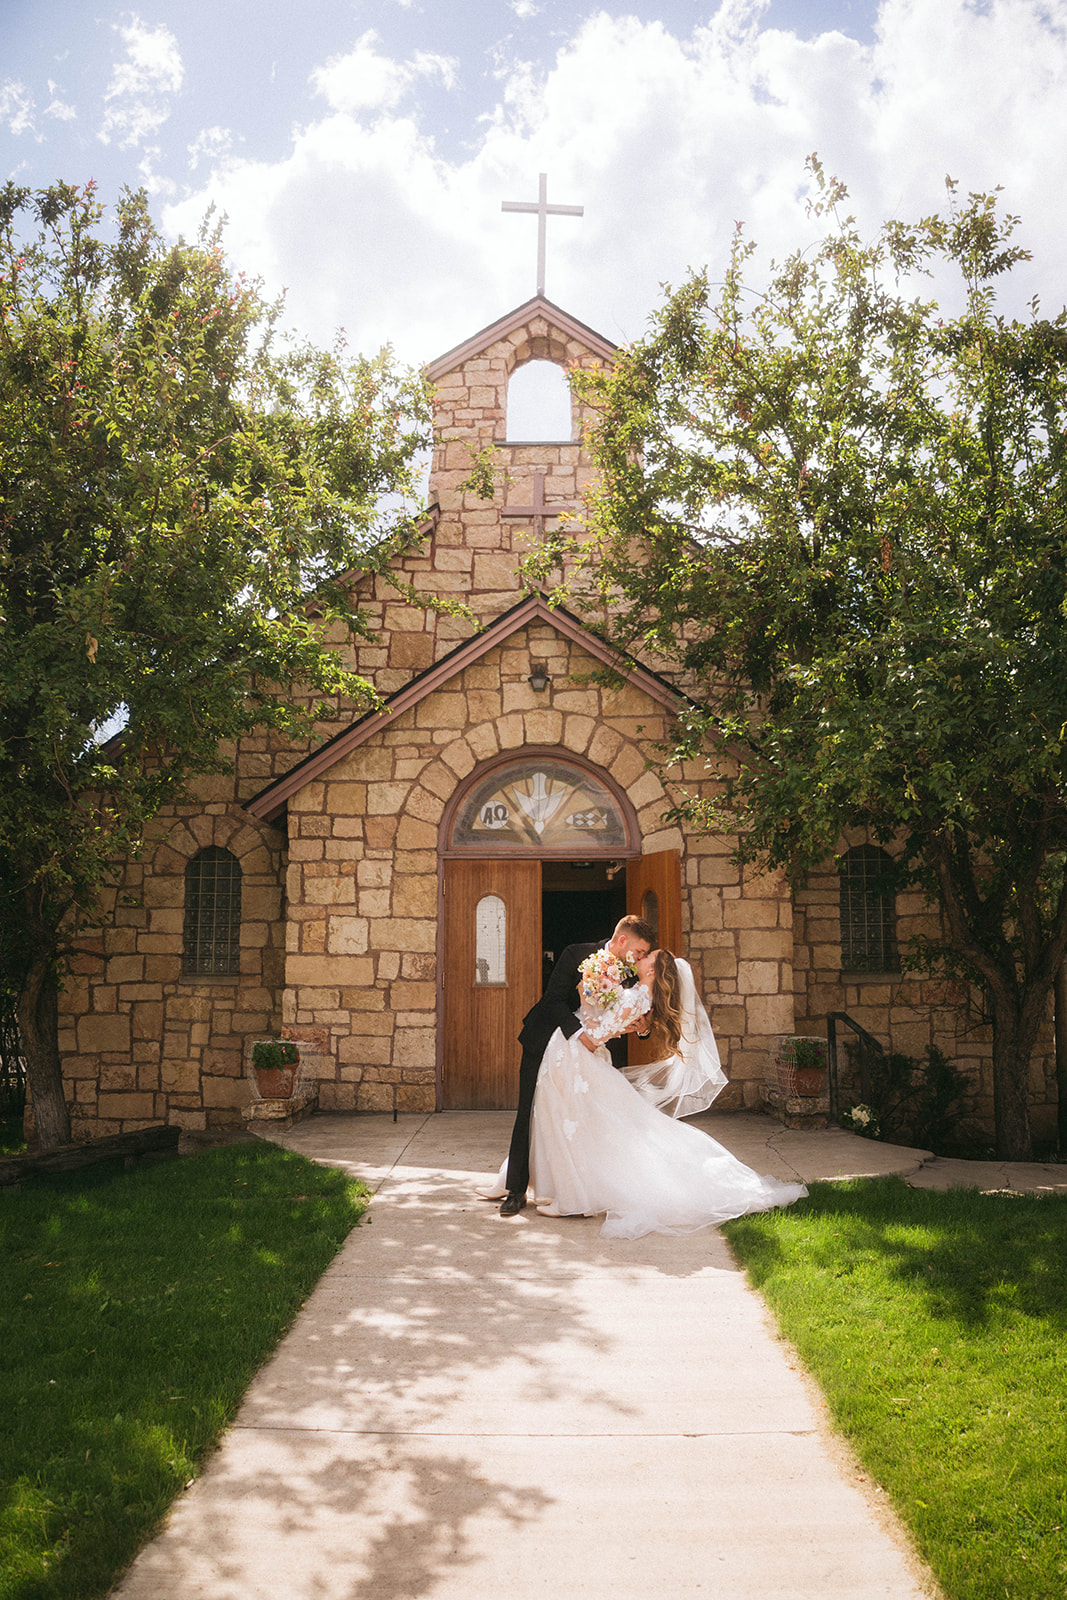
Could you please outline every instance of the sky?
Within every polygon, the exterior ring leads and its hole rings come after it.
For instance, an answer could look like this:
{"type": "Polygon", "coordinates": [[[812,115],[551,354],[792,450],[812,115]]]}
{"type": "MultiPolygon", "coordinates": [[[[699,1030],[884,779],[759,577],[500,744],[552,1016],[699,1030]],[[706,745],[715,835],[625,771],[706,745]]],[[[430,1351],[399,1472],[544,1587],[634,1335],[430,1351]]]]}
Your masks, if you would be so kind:
{"type": "Polygon", "coordinates": [[[31,187],[95,179],[108,203],[126,186],[147,188],[156,222],[167,235],[193,237],[210,205],[226,216],[225,247],[235,266],[284,291],[291,325],[323,345],[342,327],[351,348],[371,354],[388,342],[404,362],[426,363],[532,296],[536,287],[536,218],[501,212],[501,201],[536,201],[539,172],[548,173],[548,203],[584,206],[584,216],[549,217],[546,295],[615,343],[639,338],[664,291],[697,266],[721,276],[736,223],[759,244],[761,262],[811,243],[818,228],[806,211],[810,152],[847,185],[857,220],[870,233],[887,217],[916,218],[944,205],[946,175],[967,191],[999,187],[1034,258],[1014,279],[1007,308],[1019,314],[1035,292],[1050,315],[1067,299],[1067,0],[662,0],[593,6],[557,0],[142,0],[133,9],[100,0],[0,0],[0,176],[31,187]]]}

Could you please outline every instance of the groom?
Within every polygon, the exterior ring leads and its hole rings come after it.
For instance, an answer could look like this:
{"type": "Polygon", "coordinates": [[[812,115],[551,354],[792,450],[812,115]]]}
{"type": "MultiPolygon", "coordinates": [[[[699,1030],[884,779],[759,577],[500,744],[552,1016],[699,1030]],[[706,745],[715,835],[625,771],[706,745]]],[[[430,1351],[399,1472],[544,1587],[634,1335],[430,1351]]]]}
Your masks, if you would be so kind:
{"type": "MultiPolygon", "coordinates": [[[[582,1026],[576,1014],[579,1004],[580,962],[604,946],[599,943],[578,943],[566,947],[553,969],[543,995],[525,1016],[519,1038],[522,1047],[518,1107],[509,1152],[506,1181],[508,1191],[499,1209],[502,1216],[514,1216],[526,1206],[529,1177],[530,1121],[538,1073],[548,1042],[558,1027],[568,1039],[579,1032],[582,1026]]],[[[647,921],[635,915],[627,915],[619,921],[606,948],[613,955],[634,960],[651,951],[656,935],[647,921]]],[[[615,1067],[626,1066],[626,1040],[619,1038],[607,1042],[615,1067]]],[[[592,1051],[597,1046],[582,1036],[582,1042],[592,1051]]],[[[637,1023],[628,1031],[638,1031],[637,1023]]]]}

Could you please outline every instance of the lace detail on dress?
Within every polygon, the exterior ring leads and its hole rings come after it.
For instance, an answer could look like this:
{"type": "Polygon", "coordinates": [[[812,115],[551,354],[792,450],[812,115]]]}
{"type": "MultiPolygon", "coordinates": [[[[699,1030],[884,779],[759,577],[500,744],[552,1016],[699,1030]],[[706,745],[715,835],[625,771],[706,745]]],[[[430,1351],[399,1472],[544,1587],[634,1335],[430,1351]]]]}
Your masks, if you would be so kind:
{"type": "Polygon", "coordinates": [[[622,1033],[629,1024],[647,1013],[651,1008],[651,995],[649,989],[642,984],[638,984],[625,991],[619,1000],[609,1007],[603,1008],[594,1006],[583,1000],[578,1012],[584,1031],[588,1037],[599,1043],[622,1033]]]}

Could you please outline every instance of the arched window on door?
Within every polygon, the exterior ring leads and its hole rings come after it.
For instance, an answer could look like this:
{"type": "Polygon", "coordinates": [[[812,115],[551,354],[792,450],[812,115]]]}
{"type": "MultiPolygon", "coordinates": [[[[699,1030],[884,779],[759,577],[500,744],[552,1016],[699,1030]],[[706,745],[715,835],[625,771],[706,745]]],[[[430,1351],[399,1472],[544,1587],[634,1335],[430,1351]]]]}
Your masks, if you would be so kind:
{"type": "Polygon", "coordinates": [[[481,987],[505,985],[507,980],[507,914],[505,901],[495,893],[481,897],[475,909],[475,984],[481,987]]]}

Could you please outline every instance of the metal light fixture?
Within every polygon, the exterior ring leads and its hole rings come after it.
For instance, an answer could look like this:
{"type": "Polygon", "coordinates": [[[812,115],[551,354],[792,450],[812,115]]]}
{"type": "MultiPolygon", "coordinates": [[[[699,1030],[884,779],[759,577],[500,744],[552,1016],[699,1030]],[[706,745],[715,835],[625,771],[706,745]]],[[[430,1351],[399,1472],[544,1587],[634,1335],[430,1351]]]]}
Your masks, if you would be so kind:
{"type": "Polygon", "coordinates": [[[543,693],[548,687],[550,680],[549,673],[545,663],[532,663],[532,669],[528,679],[529,684],[535,693],[543,693]]]}

